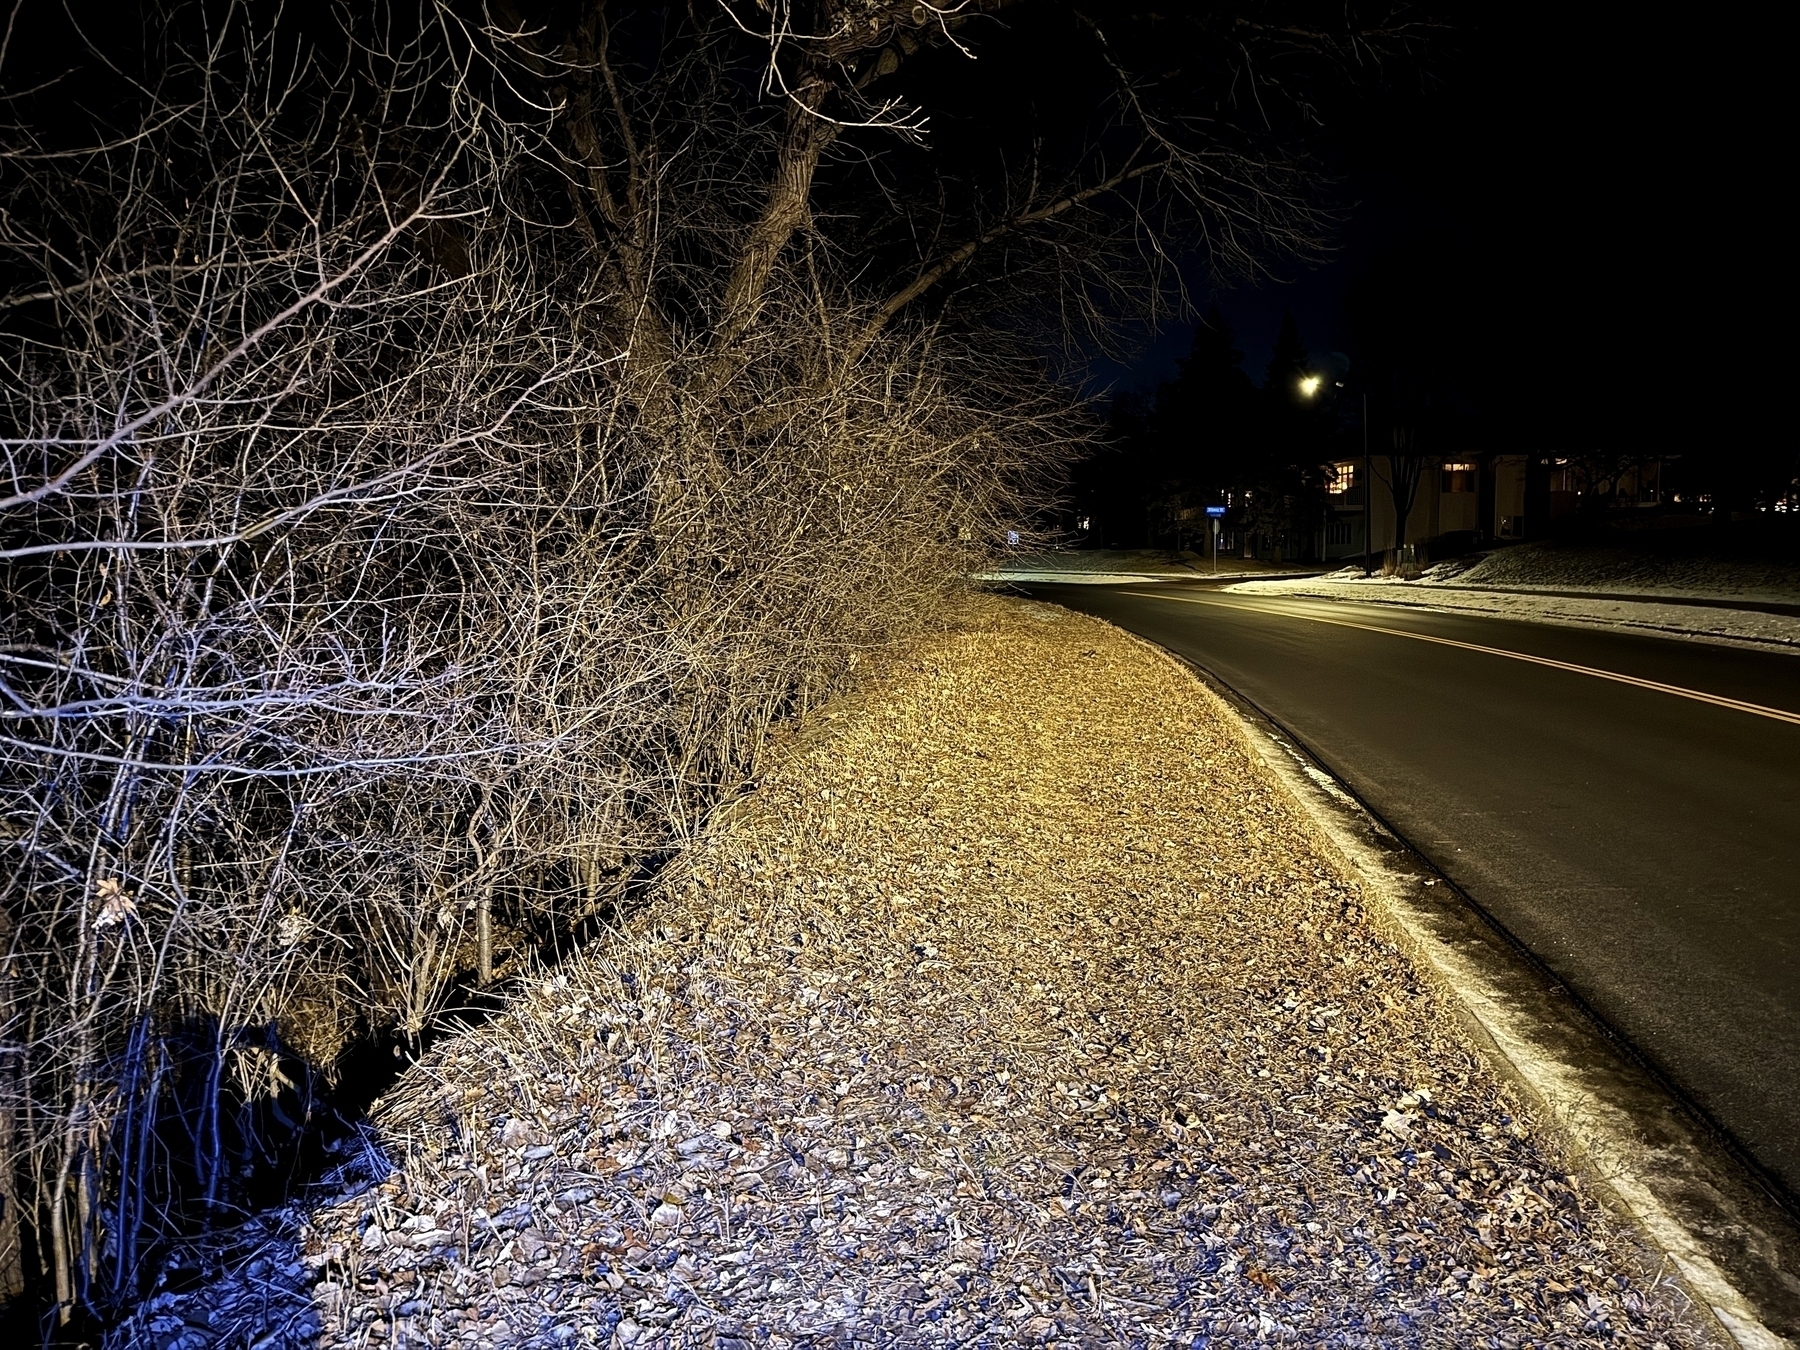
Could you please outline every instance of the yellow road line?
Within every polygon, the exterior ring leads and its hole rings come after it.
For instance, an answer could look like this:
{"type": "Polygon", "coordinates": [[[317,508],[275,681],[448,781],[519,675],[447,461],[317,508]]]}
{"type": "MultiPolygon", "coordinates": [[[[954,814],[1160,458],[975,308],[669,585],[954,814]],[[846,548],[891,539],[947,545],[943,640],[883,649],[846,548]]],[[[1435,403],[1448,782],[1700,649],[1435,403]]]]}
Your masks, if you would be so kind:
{"type": "Polygon", "coordinates": [[[1141,597],[1251,611],[1385,634],[1499,656],[1668,694],[1800,726],[1800,714],[1686,688],[1558,660],[1421,633],[1297,611],[1237,602],[1227,602],[1165,592],[1127,592],[1123,593],[1141,597]]]}

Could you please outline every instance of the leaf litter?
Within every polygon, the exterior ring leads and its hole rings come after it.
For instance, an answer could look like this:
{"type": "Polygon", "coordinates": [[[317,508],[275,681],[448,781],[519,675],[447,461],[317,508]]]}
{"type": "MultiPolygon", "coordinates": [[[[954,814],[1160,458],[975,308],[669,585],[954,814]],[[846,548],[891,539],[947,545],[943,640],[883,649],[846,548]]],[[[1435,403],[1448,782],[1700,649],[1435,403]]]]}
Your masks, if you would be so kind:
{"type": "Polygon", "coordinates": [[[534,1347],[957,1346],[1696,1346],[1716,1343],[1677,1282],[1586,1189],[1524,1105],[1473,1049],[1442,996],[1386,936],[1346,871],[1252,754],[1225,709],[1170,659],[1096,619],[992,597],[864,687],[808,720],[752,793],[731,805],[667,873],[658,899],[625,926],[525,990],[496,1022],[440,1045],[382,1102],[326,1201],[264,1217],[204,1292],[155,1299],[130,1329],[157,1344],[534,1347]]]}

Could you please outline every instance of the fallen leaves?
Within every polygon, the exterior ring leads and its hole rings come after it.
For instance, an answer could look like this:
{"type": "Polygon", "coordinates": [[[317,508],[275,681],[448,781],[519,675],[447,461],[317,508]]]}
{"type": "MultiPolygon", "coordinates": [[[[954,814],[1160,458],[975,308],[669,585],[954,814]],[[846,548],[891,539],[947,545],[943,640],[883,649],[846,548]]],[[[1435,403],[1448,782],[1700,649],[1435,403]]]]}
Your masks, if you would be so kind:
{"type": "Polygon", "coordinates": [[[995,600],[921,660],[819,718],[679,866],[637,927],[603,941],[480,1031],[450,1043],[392,1095],[377,1124],[404,1170],[315,1212],[297,1233],[327,1347],[387,1343],[635,1346],[1137,1344],[1148,1326],[1175,1343],[1703,1345],[1674,1288],[1568,1179],[1418,975],[1370,923],[1361,902],[1201,688],[1145,645],[1085,617],[995,600]],[[428,1220],[405,1245],[389,1241],[402,1201],[428,1220]],[[413,1277],[398,1303],[363,1280],[413,1277]]]}
{"type": "Polygon", "coordinates": [[[1242,1270],[1243,1277],[1270,1294],[1279,1296],[1284,1292],[1281,1284],[1273,1275],[1256,1266],[1247,1266],[1242,1270]]]}
{"type": "Polygon", "coordinates": [[[134,894],[126,889],[120,879],[113,877],[101,879],[95,889],[96,898],[101,902],[93,924],[98,929],[121,926],[138,915],[134,894]]]}

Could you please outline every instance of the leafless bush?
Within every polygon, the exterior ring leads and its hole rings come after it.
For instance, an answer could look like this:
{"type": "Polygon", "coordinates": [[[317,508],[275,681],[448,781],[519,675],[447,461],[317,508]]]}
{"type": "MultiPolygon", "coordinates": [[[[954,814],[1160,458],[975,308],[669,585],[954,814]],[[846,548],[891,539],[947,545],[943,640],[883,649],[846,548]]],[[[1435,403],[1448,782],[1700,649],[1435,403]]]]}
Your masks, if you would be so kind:
{"type": "MultiPolygon", "coordinates": [[[[681,841],[752,769],[768,727],[823,694],[858,654],[923,621],[998,532],[1024,516],[1056,470],[1057,412],[989,354],[979,365],[925,330],[897,331],[839,281],[827,249],[738,241],[756,292],[716,257],[590,226],[605,187],[576,174],[563,103],[513,88],[523,49],[429,11],[409,41],[343,43],[334,64],[242,27],[164,59],[136,124],[104,143],[71,147],[22,131],[5,148],[0,441],[0,747],[1,1131],[9,1292],[44,1271],[63,1310],[130,1298],[154,1242],[174,1224],[230,1214],[273,1114],[307,1110],[306,1065],[326,1067],[360,1028],[423,1029],[458,976],[505,970],[508,934],[564,930],[617,898],[632,867],[681,841]],[[686,287],[712,318],[681,325],[652,312],[648,294],[686,287]]],[[[633,209],[677,238],[729,232],[730,205],[755,193],[747,147],[767,131],[713,126],[703,167],[640,164],[633,209]]],[[[598,89],[601,64],[570,60],[563,75],[598,89]]]]}

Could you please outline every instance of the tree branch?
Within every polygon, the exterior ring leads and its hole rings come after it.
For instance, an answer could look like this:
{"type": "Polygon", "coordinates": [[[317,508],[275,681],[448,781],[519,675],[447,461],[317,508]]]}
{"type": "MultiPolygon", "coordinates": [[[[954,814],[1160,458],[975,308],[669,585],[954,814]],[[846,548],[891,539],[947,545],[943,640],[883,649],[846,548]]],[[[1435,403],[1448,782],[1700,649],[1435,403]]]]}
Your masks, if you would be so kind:
{"type": "Polygon", "coordinates": [[[1124,169],[1095,184],[1036,209],[1020,213],[951,250],[888,298],[879,308],[846,350],[846,361],[854,362],[900,312],[972,258],[983,247],[1019,230],[1053,219],[1076,207],[1115,190],[1128,182],[1167,167],[1169,161],[1163,160],[1124,169]]]}

